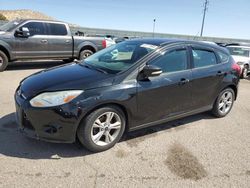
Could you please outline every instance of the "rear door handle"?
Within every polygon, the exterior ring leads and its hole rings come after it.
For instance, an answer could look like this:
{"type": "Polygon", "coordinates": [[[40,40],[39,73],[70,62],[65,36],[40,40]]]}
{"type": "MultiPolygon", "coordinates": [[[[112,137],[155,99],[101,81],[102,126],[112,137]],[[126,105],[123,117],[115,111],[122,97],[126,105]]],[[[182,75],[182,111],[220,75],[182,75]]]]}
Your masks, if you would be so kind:
{"type": "Polygon", "coordinates": [[[179,85],[184,85],[188,83],[189,83],[190,80],[185,78],[182,78],[179,83],[179,85]]]}
{"type": "Polygon", "coordinates": [[[70,43],[70,40],[66,40],[65,42],[68,43],[70,43]]]}
{"type": "Polygon", "coordinates": [[[225,74],[225,72],[219,71],[218,71],[216,75],[219,76],[221,76],[225,74]]]}
{"type": "Polygon", "coordinates": [[[47,43],[49,41],[45,39],[43,39],[42,38],[41,43],[47,43]]]}

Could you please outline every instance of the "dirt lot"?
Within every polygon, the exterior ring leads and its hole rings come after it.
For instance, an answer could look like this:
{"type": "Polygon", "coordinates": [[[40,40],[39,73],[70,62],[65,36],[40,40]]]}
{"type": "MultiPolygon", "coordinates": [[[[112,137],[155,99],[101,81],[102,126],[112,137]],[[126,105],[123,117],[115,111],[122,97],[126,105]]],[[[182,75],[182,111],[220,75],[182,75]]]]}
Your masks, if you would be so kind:
{"type": "Polygon", "coordinates": [[[215,119],[207,113],[200,114],[154,127],[126,134],[122,140],[113,148],[105,152],[94,154],[88,152],[76,144],[54,144],[42,142],[26,138],[18,133],[14,117],[15,112],[13,94],[21,79],[41,69],[60,64],[60,62],[45,62],[34,65],[29,63],[11,66],[7,71],[0,73],[0,187],[79,187],[204,187],[250,187],[250,80],[241,80],[239,95],[232,112],[224,119],[215,119]]]}

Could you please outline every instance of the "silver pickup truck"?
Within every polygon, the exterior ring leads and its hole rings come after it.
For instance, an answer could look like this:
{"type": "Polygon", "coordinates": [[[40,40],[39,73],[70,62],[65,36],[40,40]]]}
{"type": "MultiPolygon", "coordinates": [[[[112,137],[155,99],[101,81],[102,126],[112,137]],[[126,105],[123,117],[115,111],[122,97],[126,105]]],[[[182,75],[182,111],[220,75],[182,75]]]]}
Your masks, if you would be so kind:
{"type": "Polygon", "coordinates": [[[68,24],[66,23],[56,21],[38,20],[24,19],[26,20],[16,20],[9,22],[4,25],[0,27],[0,71],[4,71],[8,65],[9,62],[20,60],[47,59],[58,59],[68,61],[75,59],[83,59],[94,53],[99,50],[103,49],[112,43],[111,39],[106,38],[102,37],[93,37],[72,35],[68,24]]]}

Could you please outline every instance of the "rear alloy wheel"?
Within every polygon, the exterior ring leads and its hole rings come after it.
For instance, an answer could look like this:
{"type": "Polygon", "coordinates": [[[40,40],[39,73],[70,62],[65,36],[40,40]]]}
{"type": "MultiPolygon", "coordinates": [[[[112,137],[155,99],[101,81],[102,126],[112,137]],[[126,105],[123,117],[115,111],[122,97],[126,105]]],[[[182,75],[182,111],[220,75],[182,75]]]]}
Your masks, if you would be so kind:
{"type": "Polygon", "coordinates": [[[234,102],[235,97],[235,93],[234,92],[231,88],[226,88],[228,89],[223,90],[220,94],[215,103],[212,111],[215,116],[218,117],[223,117],[227,115],[231,110],[234,102]]]}
{"type": "Polygon", "coordinates": [[[125,117],[123,112],[118,108],[114,106],[110,107],[107,107],[101,108],[93,112],[89,115],[88,115],[80,126],[77,132],[77,134],[78,138],[83,145],[89,150],[94,152],[98,152],[106,150],[114,146],[120,139],[125,129],[125,117]]]}
{"type": "Polygon", "coordinates": [[[0,52],[0,72],[4,71],[8,65],[8,59],[6,55],[4,55],[6,54],[1,51],[0,52]]]}
{"type": "Polygon", "coordinates": [[[242,72],[242,78],[246,79],[248,77],[248,73],[249,69],[248,66],[245,66],[242,72]]]}
{"type": "Polygon", "coordinates": [[[83,49],[80,53],[79,58],[81,60],[85,59],[93,54],[94,52],[90,50],[86,49],[84,51],[83,49]]]}

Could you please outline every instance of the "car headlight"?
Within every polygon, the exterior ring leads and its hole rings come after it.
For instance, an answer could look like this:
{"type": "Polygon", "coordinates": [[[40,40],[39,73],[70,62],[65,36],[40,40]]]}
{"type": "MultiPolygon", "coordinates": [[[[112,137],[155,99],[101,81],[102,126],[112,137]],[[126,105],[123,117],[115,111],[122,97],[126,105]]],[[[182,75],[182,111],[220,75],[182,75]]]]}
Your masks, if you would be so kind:
{"type": "Polygon", "coordinates": [[[30,102],[31,106],[36,107],[49,107],[58,106],[64,104],[65,104],[71,101],[78,96],[84,91],[82,90],[69,90],[67,91],[49,92],[42,93],[30,100],[30,102]]]}

